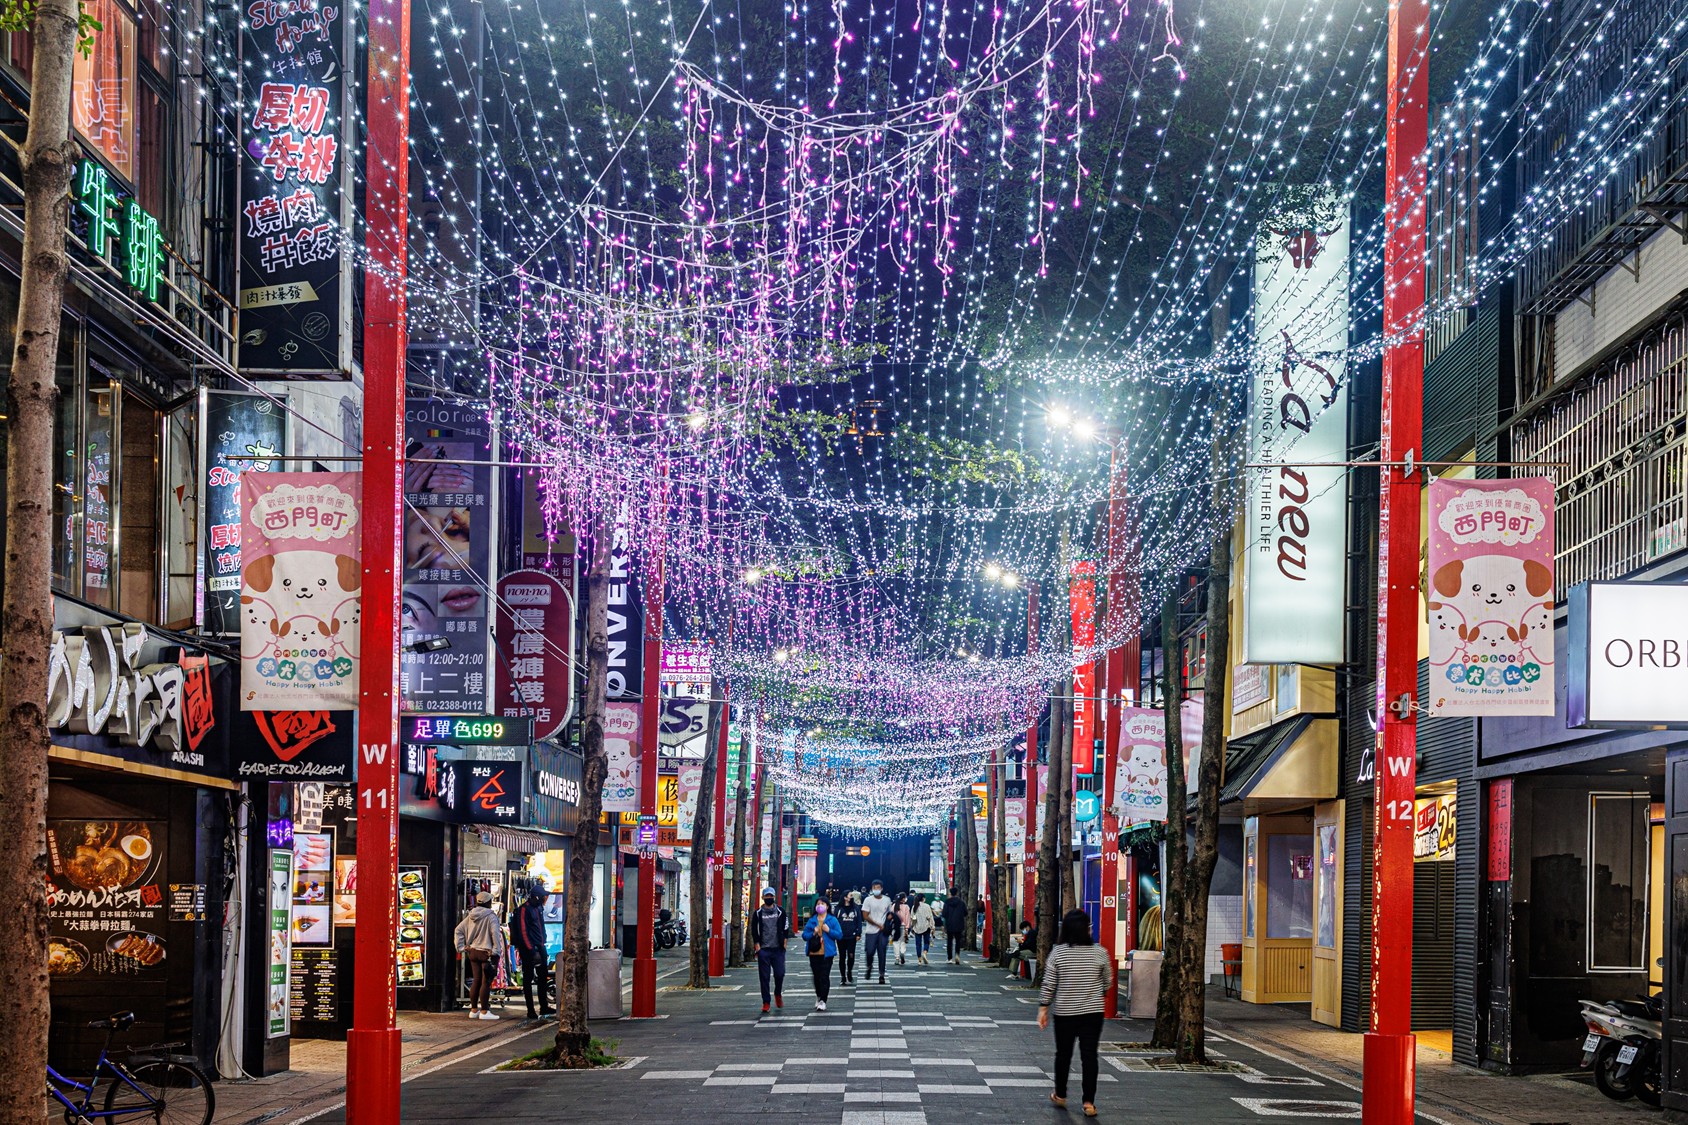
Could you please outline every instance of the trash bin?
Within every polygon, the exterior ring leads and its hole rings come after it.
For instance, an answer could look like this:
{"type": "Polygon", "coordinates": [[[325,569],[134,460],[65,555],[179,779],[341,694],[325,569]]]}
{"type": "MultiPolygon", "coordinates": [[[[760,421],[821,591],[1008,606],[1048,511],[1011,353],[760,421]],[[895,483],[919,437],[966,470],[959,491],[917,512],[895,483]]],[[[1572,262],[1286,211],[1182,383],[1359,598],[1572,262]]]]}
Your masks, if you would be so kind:
{"type": "Polygon", "coordinates": [[[1130,953],[1128,1001],[1128,1017],[1135,1019],[1153,1019],[1156,1015],[1160,988],[1163,953],[1159,951],[1135,950],[1130,953]]]}
{"type": "Polygon", "coordinates": [[[622,955],[619,950],[612,948],[590,950],[589,954],[587,980],[587,1019],[606,1019],[619,1018],[624,1015],[621,990],[620,974],[622,955]]]}

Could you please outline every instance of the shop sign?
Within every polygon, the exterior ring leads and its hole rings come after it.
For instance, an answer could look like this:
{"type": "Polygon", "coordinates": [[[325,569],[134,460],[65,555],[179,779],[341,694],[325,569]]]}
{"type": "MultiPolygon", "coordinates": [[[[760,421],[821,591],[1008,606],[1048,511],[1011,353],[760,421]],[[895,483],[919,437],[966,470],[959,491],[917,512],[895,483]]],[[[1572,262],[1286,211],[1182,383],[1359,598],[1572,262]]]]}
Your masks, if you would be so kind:
{"type": "Polygon", "coordinates": [[[1243,664],[1293,663],[1330,664],[1344,660],[1347,505],[1347,429],[1350,229],[1348,209],[1332,191],[1306,195],[1263,223],[1256,240],[1253,279],[1255,327],[1248,423],[1248,462],[1270,466],[1248,470],[1245,513],[1243,664]]]}
{"type": "Polygon", "coordinates": [[[638,846],[643,847],[657,846],[659,842],[659,822],[657,817],[642,814],[636,829],[636,838],[638,846]]]}
{"type": "Polygon", "coordinates": [[[602,793],[602,809],[607,812],[635,812],[639,811],[640,751],[640,705],[636,703],[607,703],[604,722],[605,732],[604,744],[609,765],[602,793]]]}
{"type": "Polygon", "coordinates": [[[345,375],[351,370],[351,283],[349,161],[344,131],[347,114],[346,72],[357,70],[350,49],[351,24],[345,3],[288,3],[281,0],[248,0],[243,10],[243,110],[239,126],[241,165],[239,369],[254,373],[345,375]]]}
{"type": "Polygon", "coordinates": [[[1026,833],[1026,800],[1024,794],[1024,784],[1022,781],[1020,796],[1007,796],[1005,810],[1005,838],[1006,860],[1009,864],[1025,862],[1026,833]]]}
{"type": "Polygon", "coordinates": [[[456,772],[458,794],[456,805],[464,824],[517,824],[523,818],[525,790],[522,766],[518,763],[464,762],[457,765],[456,772]]]}
{"type": "Polygon", "coordinates": [[[206,452],[206,476],[203,497],[205,598],[203,631],[213,636],[238,636],[240,632],[241,556],[242,513],[239,481],[246,471],[269,472],[273,462],[288,446],[287,397],[232,391],[201,390],[202,446],[206,452]]]}
{"type": "Polygon", "coordinates": [[[400,667],[401,708],[406,712],[482,714],[488,713],[489,608],[487,595],[496,496],[493,469],[487,462],[492,437],[484,410],[465,404],[416,397],[407,401],[405,425],[407,449],[403,523],[403,594],[400,667]],[[424,640],[444,643],[427,651],[412,651],[424,640]]]}
{"type": "Polygon", "coordinates": [[[1488,788],[1488,819],[1486,876],[1489,881],[1508,881],[1511,877],[1512,809],[1513,781],[1510,777],[1490,781],[1488,788]]]}
{"type": "Polygon", "coordinates": [[[361,473],[246,473],[241,479],[241,709],[246,710],[326,709],[351,710],[357,706],[359,625],[361,597],[361,473]]]}
{"type": "Polygon", "coordinates": [[[1428,586],[1425,592],[1429,626],[1429,697],[1431,713],[1442,715],[1550,715],[1554,713],[1554,491],[1547,478],[1515,478],[1501,481],[1437,480],[1429,489],[1428,586]]]}
{"type": "MultiPolygon", "coordinates": [[[[163,977],[168,948],[163,932],[169,905],[162,880],[167,824],[161,821],[87,820],[53,819],[47,825],[48,972],[51,977],[163,977]]],[[[181,950],[177,955],[191,958],[191,951],[181,950]]]]}
{"type": "Polygon", "coordinates": [[[1455,857],[1456,817],[1456,799],[1453,793],[1417,799],[1415,811],[1414,860],[1428,862],[1453,861],[1455,857]]]}
{"type": "Polygon", "coordinates": [[[236,758],[233,769],[238,777],[257,779],[350,782],[354,777],[355,711],[242,711],[236,719],[236,758]]]}
{"type": "MultiPolygon", "coordinates": [[[[1134,820],[1166,821],[1167,817],[1168,787],[1166,761],[1166,730],[1164,712],[1157,708],[1121,708],[1121,744],[1115,771],[1115,815],[1123,822],[1134,820]]],[[[1202,702],[1188,699],[1183,705],[1180,716],[1186,780],[1193,781],[1195,769],[1199,768],[1202,720],[1202,702]]],[[[1194,785],[1189,784],[1186,791],[1194,793],[1194,785]]]]}
{"type": "Polygon", "coordinates": [[[400,815],[455,823],[459,821],[456,812],[459,796],[457,774],[463,763],[442,757],[439,746],[404,743],[401,758],[400,815]]]}
{"type": "Polygon", "coordinates": [[[158,220],[143,208],[133,196],[120,195],[107,169],[95,159],[83,158],[74,177],[77,209],[86,220],[86,241],[89,251],[102,262],[116,261],[118,271],[132,289],[149,301],[158,302],[164,263],[164,242],[158,220]]]}
{"type": "Polygon", "coordinates": [[[1242,664],[1233,669],[1232,687],[1233,713],[1238,713],[1268,701],[1271,697],[1271,666],[1242,664]]]}
{"type": "Polygon", "coordinates": [[[677,840],[680,845],[690,845],[693,841],[696,818],[698,810],[702,779],[702,766],[694,764],[680,766],[674,777],[677,787],[676,818],[677,840]]]}
{"type": "Polygon", "coordinates": [[[267,1038],[276,1038],[289,1034],[291,1015],[291,998],[290,977],[292,944],[291,909],[294,874],[294,856],[291,850],[274,849],[269,852],[269,878],[267,888],[268,945],[267,1038]]]}
{"type": "Polygon", "coordinates": [[[531,747],[529,756],[528,791],[529,815],[526,823],[531,827],[568,835],[574,833],[578,826],[583,769],[582,758],[576,753],[541,743],[531,747]]]}
{"type": "Polygon", "coordinates": [[[1595,582],[1578,584],[1569,591],[1567,721],[1568,727],[1643,727],[1688,728],[1688,631],[1681,623],[1688,620],[1688,585],[1639,582],[1595,582]]]}
{"type": "Polygon", "coordinates": [[[1076,822],[1083,823],[1093,820],[1099,815],[1101,802],[1100,794],[1087,790],[1080,790],[1073,793],[1072,799],[1073,817],[1076,822]]]}
{"type": "Polygon", "coordinates": [[[400,741],[407,742],[461,746],[489,746],[522,747],[534,740],[533,720],[528,717],[499,717],[477,714],[473,715],[434,715],[402,716],[400,720],[400,741]]]}
{"type": "Polygon", "coordinates": [[[1095,644],[1095,621],[1096,565],[1094,561],[1080,560],[1071,565],[1069,589],[1072,637],[1075,657],[1080,658],[1073,671],[1072,744],[1073,772],[1080,777],[1095,773],[1096,759],[1094,747],[1097,728],[1097,663],[1086,658],[1095,644]]]}
{"type": "Polygon", "coordinates": [[[623,501],[612,531],[609,579],[606,592],[608,645],[606,687],[607,697],[611,700],[637,699],[643,692],[643,614],[638,593],[638,583],[632,563],[632,549],[627,502],[623,501]]]}
{"type": "Polygon", "coordinates": [[[574,708],[575,604],[571,591],[551,575],[539,570],[521,570],[508,574],[499,582],[498,627],[504,651],[494,667],[496,711],[506,716],[531,716],[536,740],[556,737],[572,716],[574,708]]]}
{"type": "Polygon", "coordinates": [[[560,501],[539,469],[522,469],[523,489],[523,534],[521,568],[541,571],[555,576],[571,592],[575,587],[577,541],[562,514],[560,501]]]}

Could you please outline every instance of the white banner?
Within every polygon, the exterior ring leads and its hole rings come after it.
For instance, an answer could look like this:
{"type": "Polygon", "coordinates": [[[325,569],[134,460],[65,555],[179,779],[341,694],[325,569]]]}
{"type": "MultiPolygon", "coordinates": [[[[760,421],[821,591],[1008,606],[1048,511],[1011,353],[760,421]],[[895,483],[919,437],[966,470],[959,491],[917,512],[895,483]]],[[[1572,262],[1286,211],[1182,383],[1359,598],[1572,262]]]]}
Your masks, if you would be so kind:
{"type": "Polygon", "coordinates": [[[640,771],[639,753],[640,703],[606,703],[605,730],[605,750],[608,761],[608,770],[602,793],[602,810],[606,812],[638,812],[640,771]]]}
{"type": "MultiPolygon", "coordinates": [[[[1162,710],[1155,708],[1122,708],[1121,713],[1122,731],[1121,746],[1116,763],[1114,812],[1123,825],[1129,821],[1167,821],[1168,789],[1166,759],[1166,726],[1162,710]]],[[[1186,701],[1180,713],[1180,720],[1186,777],[1192,780],[1200,765],[1202,706],[1201,701],[1186,701]]],[[[1194,792],[1196,787],[1187,783],[1188,792],[1194,792]]]]}
{"type": "Polygon", "coordinates": [[[679,791],[677,818],[677,844],[688,845],[692,842],[693,832],[699,802],[702,774],[702,766],[683,766],[678,771],[677,776],[679,791]]]}
{"type": "Polygon", "coordinates": [[[1270,466],[1247,471],[1243,663],[1340,663],[1344,658],[1343,618],[1346,586],[1347,469],[1333,464],[1347,460],[1347,401],[1346,358],[1349,330],[1349,215],[1332,192],[1306,192],[1298,205],[1265,222],[1256,239],[1253,289],[1255,328],[1248,426],[1250,464],[1270,466]]]}
{"type": "Polygon", "coordinates": [[[1022,863],[1025,859],[1026,831],[1026,798],[1006,798],[1005,811],[1005,838],[1006,860],[1010,863],[1022,863]]]}

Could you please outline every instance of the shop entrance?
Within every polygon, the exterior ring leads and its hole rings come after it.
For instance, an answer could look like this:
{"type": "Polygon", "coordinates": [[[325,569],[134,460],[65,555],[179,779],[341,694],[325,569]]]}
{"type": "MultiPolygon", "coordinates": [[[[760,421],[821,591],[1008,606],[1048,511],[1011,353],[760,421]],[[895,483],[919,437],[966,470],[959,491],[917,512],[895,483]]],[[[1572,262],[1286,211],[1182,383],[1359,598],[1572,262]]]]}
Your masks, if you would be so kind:
{"type": "Polygon", "coordinates": [[[1252,1003],[1308,1003],[1312,1000],[1314,927],[1314,817],[1305,815],[1250,817],[1244,825],[1244,904],[1242,1000],[1252,1003]]]}
{"type": "Polygon", "coordinates": [[[1454,1017],[1455,831],[1457,809],[1453,782],[1418,788],[1416,801],[1413,882],[1414,904],[1413,927],[1412,1028],[1424,1044],[1451,1053],[1454,1017]]]}

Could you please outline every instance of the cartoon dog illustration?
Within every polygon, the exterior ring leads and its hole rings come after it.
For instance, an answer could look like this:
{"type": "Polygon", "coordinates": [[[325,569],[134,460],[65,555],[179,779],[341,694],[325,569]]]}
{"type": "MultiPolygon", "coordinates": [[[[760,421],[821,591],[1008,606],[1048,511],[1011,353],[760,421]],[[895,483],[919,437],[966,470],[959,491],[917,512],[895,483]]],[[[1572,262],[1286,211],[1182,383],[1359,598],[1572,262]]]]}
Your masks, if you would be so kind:
{"type": "Polygon", "coordinates": [[[285,573],[277,580],[275,555],[255,560],[244,568],[241,602],[246,625],[259,633],[268,631],[270,651],[280,645],[337,645],[355,655],[361,572],[357,559],[324,551],[290,552],[285,573]]]}

